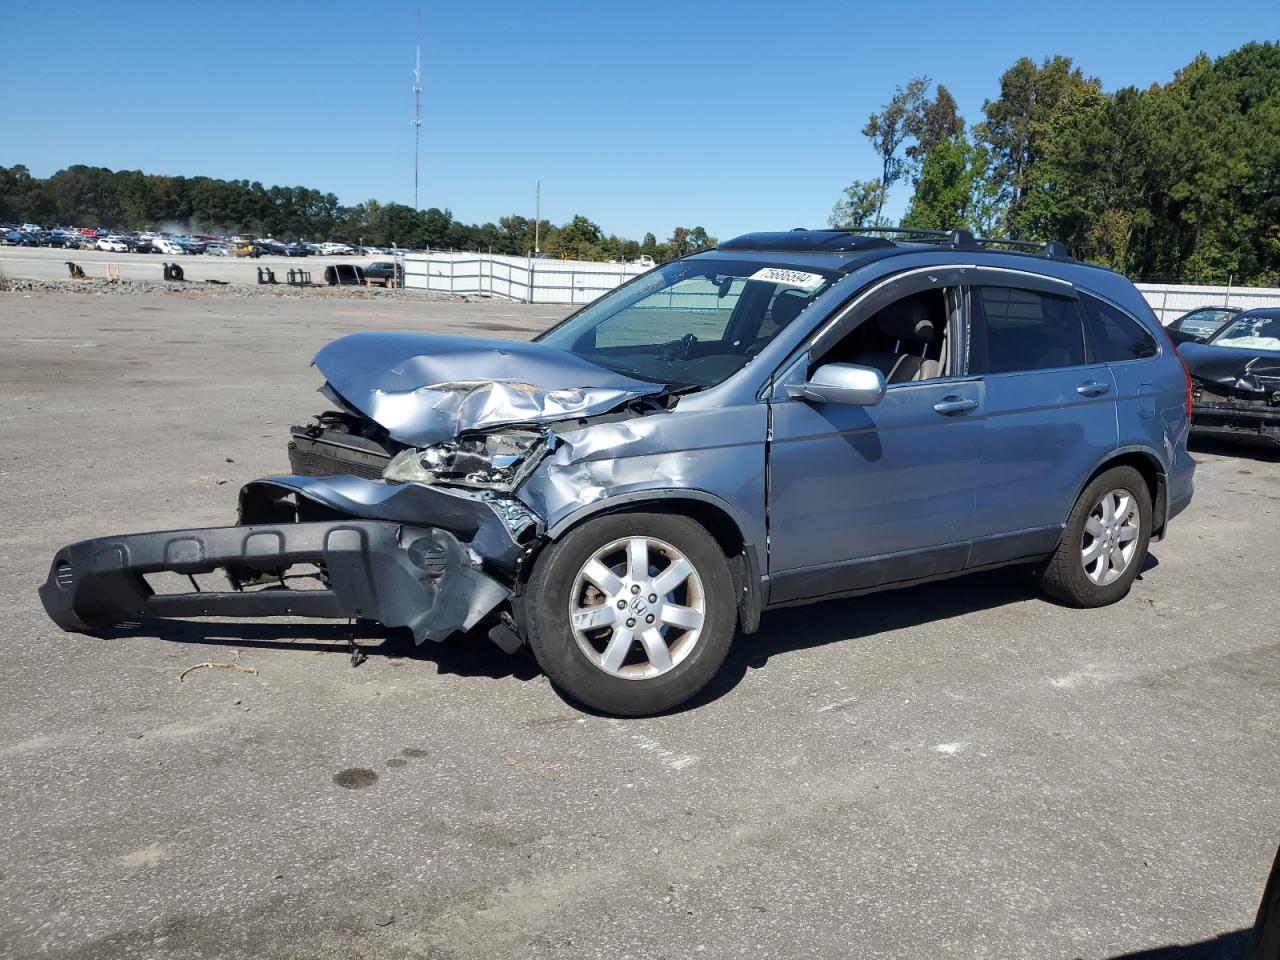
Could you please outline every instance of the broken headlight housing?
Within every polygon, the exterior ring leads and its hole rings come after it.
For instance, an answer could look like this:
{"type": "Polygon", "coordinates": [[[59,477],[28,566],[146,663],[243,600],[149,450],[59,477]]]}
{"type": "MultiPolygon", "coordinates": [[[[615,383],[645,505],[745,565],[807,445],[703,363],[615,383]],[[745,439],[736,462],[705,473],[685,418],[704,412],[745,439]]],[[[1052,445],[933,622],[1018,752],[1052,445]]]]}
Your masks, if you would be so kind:
{"type": "Polygon", "coordinates": [[[409,448],[402,451],[389,462],[382,475],[387,481],[435,484],[452,484],[488,489],[513,490],[540,461],[546,450],[545,435],[537,431],[514,429],[478,435],[461,437],[422,448],[409,448]]]}

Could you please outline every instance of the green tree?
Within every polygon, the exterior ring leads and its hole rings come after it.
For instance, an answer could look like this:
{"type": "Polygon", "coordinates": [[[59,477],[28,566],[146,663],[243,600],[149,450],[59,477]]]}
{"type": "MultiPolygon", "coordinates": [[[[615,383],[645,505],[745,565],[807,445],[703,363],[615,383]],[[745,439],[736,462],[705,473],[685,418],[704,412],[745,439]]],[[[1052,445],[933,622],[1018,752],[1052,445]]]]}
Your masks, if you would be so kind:
{"type": "Polygon", "coordinates": [[[962,136],[965,129],[964,119],[958,114],[956,102],[945,86],[939,84],[932,99],[925,100],[918,111],[908,116],[907,121],[908,132],[915,141],[904,148],[904,154],[918,176],[927,156],[938,145],[962,136]]]}
{"type": "Polygon", "coordinates": [[[927,77],[917,77],[910,80],[905,87],[897,87],[889,102],[880,112],[871,115],[861,132],[868,138],[882,165],[880,183],[882,187],[875,212],[875,221],[879,224],[887,191],[904,175],[905,165],[897,153],[904,142],[920,124],[920,116],[924,108],[929,81],[927,77]]]}
{"type": "Polygon", "coordinates": [[[599,248],[603,239],[601,228],[583,215],[575,215],[571,221],[552,233],[551,239],[543,246],[549,253],[569,259],[577,259],[588,260],[597,258],[600,253],[599,248]]]}
{"type": "Polygon", "coordinates": [[[883,226],[879,216],[884,203],[885,188],[879,179],[867,181],[856,180],[843,190],[843,199],[836,203],[828,219],[829,224],[833,227],[856,230],[871,226],[883,226]]]}
{"type": "Polygon", "coordinates": [[[1000,98],[984,102],[985,121],[977,127],[976,137],[991,148],[994,161],[992,173],[1006,183],[1009,196],[1008,227],[1017,236],[1024,225],[1022,216],[1027,194],[1032,186],[1032,169],[1042,158],[1050,140],[1050,117],[1060,102],[1085,88],[1095,91],[1101,89],[1097,78],[1086,78],[1067,56],[1046,58],[1038,67],[1030,58],[1021,58],[1000,77],[1000,98]]]}
{"type": "Polygon", "coordinates": [[[901,225],[905,227],[944,230],[972,227],[972,212],[975,189],[974,148],[961,136],[953,136],[933,145],[923,161],[913,198],[901,225]]]}

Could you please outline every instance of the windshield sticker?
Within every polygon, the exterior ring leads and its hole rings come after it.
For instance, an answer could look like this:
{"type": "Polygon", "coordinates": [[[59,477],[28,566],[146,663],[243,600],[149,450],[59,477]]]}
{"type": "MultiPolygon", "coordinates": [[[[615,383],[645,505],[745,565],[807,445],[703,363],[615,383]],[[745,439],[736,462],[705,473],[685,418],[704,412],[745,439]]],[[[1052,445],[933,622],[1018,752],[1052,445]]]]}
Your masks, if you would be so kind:
{"type": "Polygon", "coordinates": [[[813,290],[824,284],[824,278],[820,275],[812,273],[778,268],[763,268],[752,275],[748,279],[767,282],[809,290],[813,290]]]}

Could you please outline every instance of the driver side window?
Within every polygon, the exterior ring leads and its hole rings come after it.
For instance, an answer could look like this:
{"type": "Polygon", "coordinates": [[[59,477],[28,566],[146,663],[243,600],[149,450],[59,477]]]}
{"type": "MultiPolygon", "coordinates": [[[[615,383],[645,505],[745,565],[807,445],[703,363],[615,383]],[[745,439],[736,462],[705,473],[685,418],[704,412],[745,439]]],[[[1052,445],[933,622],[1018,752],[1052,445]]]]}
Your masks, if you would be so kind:
{"type": "Polygon", "coordinates": [[[879,369],[888,385],[947,377],[950,363],[949,318],[958,302],[956,291],[949,288],[920,291],[892,302],[865,318],[813,363],[813,367],[828,363],[847,363],[879,369]]]}

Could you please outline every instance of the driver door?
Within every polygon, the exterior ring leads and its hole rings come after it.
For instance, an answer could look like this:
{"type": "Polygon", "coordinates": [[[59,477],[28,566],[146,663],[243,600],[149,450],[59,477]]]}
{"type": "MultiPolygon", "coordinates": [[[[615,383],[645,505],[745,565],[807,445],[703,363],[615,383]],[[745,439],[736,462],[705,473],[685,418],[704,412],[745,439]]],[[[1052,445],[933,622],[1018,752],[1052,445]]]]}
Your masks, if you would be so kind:
{"type": "Polygon", "coordinates": [[[933,377],[888,385],[879,404],[866,406],[819,402],[785,395],[786,390],[775,390],[770,404],[771,424],[768,459],[768,481],[770,602],[783,602],[861,590],[897,581],[925,578],[963,569],[969,553],[975,515],[975,492],[983,429],[983,385],[980,379],[958,376],[962,322],[959,269],[935,270],[901,276],[864,295],[830,330],[824,330],[780,380],[806,377],[825,361],[858,362],[859,354],[843,355],[862,323],[876,323],[880,309],[921,290],[941,295],[946,303],[945,340],[948,358],[933,377]]]}

